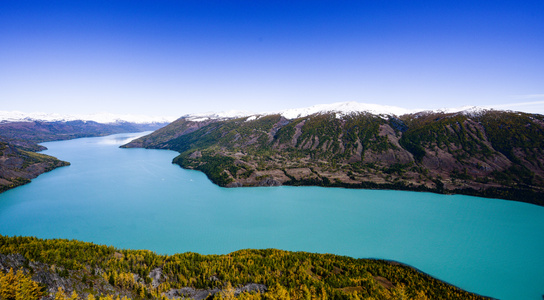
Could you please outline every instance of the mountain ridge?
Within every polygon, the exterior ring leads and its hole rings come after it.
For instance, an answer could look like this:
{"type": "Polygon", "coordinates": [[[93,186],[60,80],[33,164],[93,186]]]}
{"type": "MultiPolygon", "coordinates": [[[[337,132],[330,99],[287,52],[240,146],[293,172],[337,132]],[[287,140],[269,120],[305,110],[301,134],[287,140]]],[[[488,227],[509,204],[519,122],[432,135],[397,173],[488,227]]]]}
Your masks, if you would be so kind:
{"type": "Polygon", "coordinates": [[[399,116],[408,114],[428,112],[429,113],[439,112],[444,113],[450,113],[463,112],[469,114],[478,113],[487,110],[495,110],[490,106],[468,106],[432,109],[408,109],[396,106],[367,103],[363,103],[352,101],[347,102],[341,102],[326,104],[319,104],[307,107],[286,109],[285,110],[262,112],[258,113],[240,110],[233,110],[218,112],[211,112],[186,114],[181,117],[193,121],[201,121],[211,119],[229,119],[247,117],[253,117],[257,118],[262,116],[279,114],[288,119],[294,119],[307,116],[318,113],[328,113],[333,112],[338,113],[339,118],[343,115],[354,113],[371,113],[377,115],[399,116]]]}
{"type": "Polygon", "coordinates": [[[183,117],[147,136],[142,137],[124,146],[175,150],[181,154],[172,161],[185,168],[201,170],[216,184],[227,187],[288,185],[312,185],[337,187],[395,189],[463,194],[514,200],[544,205],[544,115],[471,108],[457,111],[422,111],[399,116],[361,112],[340,113],[332,111],[322,111],[292,119],[276,114],[215,119],[183,117]]]}

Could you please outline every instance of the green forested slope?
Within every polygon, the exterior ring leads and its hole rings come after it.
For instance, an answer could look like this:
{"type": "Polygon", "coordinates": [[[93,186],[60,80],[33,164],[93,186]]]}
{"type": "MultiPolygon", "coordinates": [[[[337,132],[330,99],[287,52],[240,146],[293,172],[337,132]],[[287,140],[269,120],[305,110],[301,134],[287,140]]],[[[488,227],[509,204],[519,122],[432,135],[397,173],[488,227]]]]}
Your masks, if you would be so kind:
{"type": "Polygon", "coordinates": [[[210,298],[216,297],[233,298],[234,292],[229,288],[253,284],[264,287],[265,293],[243,293],[237,296],[241,299],[339,299],[481,299],[485,298],[461,290],[401,264],[381,260],[359,259],[334,255],[284,251],[271,249],[261,250],[242,250],[225,255],[201,255],[194,253],[187,253],[171,255],[160,255],[144,250],[124,250],[82,242],[65,240],[44,240],[28,237],[10,237],[0,236],[0,272],[7,273],[10,268],[22,270],[35,281],[42,283],[42,291],[45,295],[55,293],[60,287],[69,295],[74,291],[83,298],[88,294],[119,295],[137,299],[159,299],[184,287],[210,291],[210,298]]]}
{"type": "Polygon", "coordinates": [[[126,146],[171,149],[181,153],[173,161],[183,167],[204,171],[213,182],[223,186],[296,185],[310,185],[418,190],[446,193],[458,193],[515,200],[544,205],[544,115],[489,110],[476,113],[447,113],[425,112],[397,117],[357,113],[340,116],[336,113],[321,113],[289,120],[279,115],[270,115],[198,122],[183,118],[126,146]]]}

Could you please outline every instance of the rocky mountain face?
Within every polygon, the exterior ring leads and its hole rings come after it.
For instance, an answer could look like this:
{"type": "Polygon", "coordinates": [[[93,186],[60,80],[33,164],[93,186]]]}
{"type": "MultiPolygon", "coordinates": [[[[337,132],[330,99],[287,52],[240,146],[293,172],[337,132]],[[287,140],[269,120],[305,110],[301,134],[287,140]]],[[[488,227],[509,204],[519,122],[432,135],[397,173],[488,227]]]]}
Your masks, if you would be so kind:
{"type": "Polygon", "coordinates": [[[24,143],[20,141],[10,142],[0,137],[0,192],[28,183],[32,179],[41,174],[62,166],[67,166],[69,163],[47,155],[31,152],[40,149],[37,144],[28,143],[24,143]]]}
{"type": "MultiPolygon", "coordinates": [[[[61,288],[69,293],[76,290],[81,292],[93,288],[101,293],[121,293],[117,290],[109,282],[100,276],[94,276],[88,272],[81,271],[67,270],[65,268],[34,261],[30,261],[20,254],[11,254],[5,255],[0,252],[0,272],[6,273],[10,270],[22,270],[27,274],[32,274],[32,279],[42,285],[44,289],[44,296],[39,299],[44,300],[53,300],[56,292],[61,288]]],[[[99,274],[100,270],[94,271],[99,274]]]]}
{"type": "MultiPolygon", "coordinates": [[[[69,296],[73,290],[83,296],[78,299],[88,299],[84,296],[91,291],[97,294],[105,294],[130,297],[138,300],[138,296],[129,286],[118,284],[116,287],[115,282],[109,282],[104,274],[104,270],[98,268],[89,270],[85,269],[71,270],[61,266],[50,265],[45,263],[29,260],[20,254],[4,254],[0,253],[0,272],[8,273],[11,270],[23,270],[24,273],[31,274],[31,279],[42,285],[44,295],[39,299],[44,300],[56,300],[55,295],[59,288],[65,291],[69,296]]],[[[168,299],[178,299],[182,298],[198,300],[203,300],[218,293],[223,294],[224,288],[217,287],[206,289],[198,289],[191,287],[184,287],[179,289],[171,289],[163,294],[168,299]]],[[[266,293],[267,287],[263,284],[248,283],[242,286],[233,288],[234,295],[237,296],[243,293],[266,293]]],[[[148,281],[152,281],[150,285],[154,288],[158,288],[160,284],[163,284],[169,280],[162,272],[162,268],[156,268],[150,272],[148,281]]],[[[145,284],[146,279],[141,277],[137,274],[131,274],[132,277],[141,284],[145,284]]],[[[122,254],[117,253],[118,256],[122,254]]]]}
{"type": "Polygon", "coordinates": [[[488,110],[458,112],[422,112],[398,116],[360,112],[342,113],[322,112],[291,119],[280,114],[252,116],[228,119],[200,119],[182,118],[125,146],[176,150],[181,153],[173,161],[185,168],[201,170],[215,183],[227,187],[293,185],[307,185],[414,190],[444,193],[456,193],[509,199],[544,205],[544,115],[488,110]]]}

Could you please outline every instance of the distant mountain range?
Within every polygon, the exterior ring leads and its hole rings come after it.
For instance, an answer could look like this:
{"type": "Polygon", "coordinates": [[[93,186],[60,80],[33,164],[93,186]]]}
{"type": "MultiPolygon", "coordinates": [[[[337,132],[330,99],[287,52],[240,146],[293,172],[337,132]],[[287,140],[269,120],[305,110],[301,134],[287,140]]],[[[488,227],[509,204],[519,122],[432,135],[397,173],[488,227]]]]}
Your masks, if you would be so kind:
{"type": "Polygon", "coordinates": [[[160,123],[169,123],[175,120],[177,118],[171,117],[162,117],[142,115],[118,114],[104,113],[80,115],[68,115],[52,113],[41,113],[37,112],[33,113],[27,113],[16,111],[0,111],[0,122],[4,123],[7,122],[30,122],[34,121],[47,122],[58,122],[81,121],[91,121],[102,124],[121,123],[147,124],[160,123]]]}
{"type": "Polygon", "coordinates": [[[213,114],[186,115],[166,126],[125,146],[176,150],[181,153],[173,161],[185,168],[201,170],[215,183],[225,187],[288,185],[312,185],[338,187],[393,189],[454,193],[509,199],[544,205],[544,115],[486,109],[476,107],[415,112],[399,108],[348,102],[263,114],[236,112],[213,114]]]}

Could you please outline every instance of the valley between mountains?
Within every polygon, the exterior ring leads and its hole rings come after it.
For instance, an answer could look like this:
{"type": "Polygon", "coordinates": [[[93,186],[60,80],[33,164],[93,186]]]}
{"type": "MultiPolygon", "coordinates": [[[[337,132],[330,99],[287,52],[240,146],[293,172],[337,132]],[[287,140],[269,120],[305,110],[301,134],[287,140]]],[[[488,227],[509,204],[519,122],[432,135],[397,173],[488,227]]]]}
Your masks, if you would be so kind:
{"type": "Polygon", "coordinates": [[[59,167],[70,165],[70,163],[58,159],[54,157],[36,152],[47,149],[37,143],[49,141],[67,140],[77,138],[103,136],[117,133],[136,132],[152,130],[162,127],[166,123],[139,123],[123,122],[101,123],[85,120],[60,120],[52,121],[24,119],[11,121],[0,121],[0,192],[8,190],[27,183],[41,174],[59,167]]]}
{"type": "Polygon", "coordinates": [[[457,112],[428,111],[397,116],[390,114],[375,114],[368,112],[353,112],[323,111],[304,116],[288,118],[281,114],[256,115],[233,118],[207,118],[183,117],[149,135],[139,138],[124,146],[175,150],[181,154],[172,161],[185,168],[203,171],[215,184],[226,187],[301,185],[354,188],[393,189],[462,194],[513,200],[544,205],[544,116],[519,112],[488,110],[469,110],[457,112]]]}

